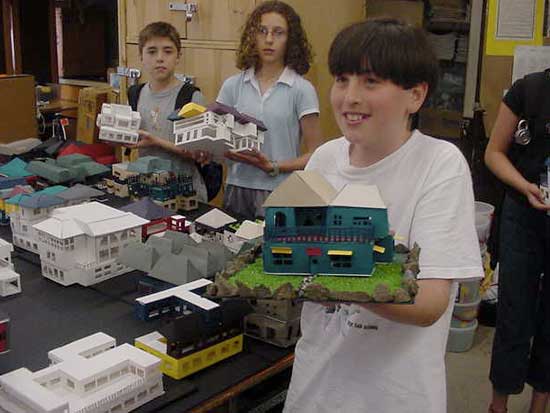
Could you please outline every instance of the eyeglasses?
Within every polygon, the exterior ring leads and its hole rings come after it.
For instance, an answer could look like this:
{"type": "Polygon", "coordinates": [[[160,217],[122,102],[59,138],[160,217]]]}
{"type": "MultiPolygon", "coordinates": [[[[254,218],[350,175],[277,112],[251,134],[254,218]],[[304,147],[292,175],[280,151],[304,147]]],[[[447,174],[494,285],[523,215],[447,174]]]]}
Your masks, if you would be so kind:
{"type": "Polygon", "coordinates": [[[272,37],[276,39],[280,39],[281,38],[287,34],[287,31],[280,27],[276,27],[271,30],[264,26],[260,26],[258,30],[258,36],[260,36],[264,38],[267,38],[268,34],[271,33],[272,37]]]}

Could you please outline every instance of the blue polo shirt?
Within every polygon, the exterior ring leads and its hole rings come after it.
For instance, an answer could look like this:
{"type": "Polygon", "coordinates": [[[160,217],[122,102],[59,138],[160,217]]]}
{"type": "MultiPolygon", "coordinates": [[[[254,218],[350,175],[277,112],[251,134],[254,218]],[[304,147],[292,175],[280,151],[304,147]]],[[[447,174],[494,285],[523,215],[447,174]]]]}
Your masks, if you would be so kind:
{"type": "MultiPolygon", "coordinates": [[[[218,102],[234,107],[238,111],[249,115],[263,122],[267,129],[265,136],[262,152],[271,160],[281,161],[298,157],[300,153],[300,119],[304,116],[315,113],[319,113],[319,106],[317,94],[312,84],[290,68],[286,67],[275,84],[261,96],[260,87],[253,68],[244,71],[229,78],[224,82],[217,98],[218,102]]],[[[272,190],[289,175],[281,174],[277,177],[271,177],[258,168],[245,164],[228,160],[228,171],[227,184],[253,189],[272,190]]]]}

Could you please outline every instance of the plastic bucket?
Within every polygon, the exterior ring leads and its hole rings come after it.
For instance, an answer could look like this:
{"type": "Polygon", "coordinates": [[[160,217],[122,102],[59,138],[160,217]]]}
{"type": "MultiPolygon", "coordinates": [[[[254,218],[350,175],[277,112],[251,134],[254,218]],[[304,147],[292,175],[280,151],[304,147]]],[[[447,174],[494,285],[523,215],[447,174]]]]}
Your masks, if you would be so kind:
{"type": "Polygon", "coordinates": [[[480,215],[475,215],[475,224],[479,243],[484,244],[487,240],[490,234],[491,218],[490,216],[480,215]]]}
{"type": "Polygon", "coordinates": [[[477,280],[472,281],[460,282],[458,292],[457,291],[456,303],[461,304],[469,304],[474,303],[479,301],[480,297],[480,282],[481,281],[477,280]]]}
{"type": "Polygon", "coordinates": [[[478,291],[478,298],[474,301],[467,303],[455,303],[453,311],[453,317],[461,321],[472,321],[477,317],[479,306],[481,299],[478,291]]]}
{"type": "Polygon", "coordinates": [[[484,202],[479,201],[475,201],[475,212],[476,216],[486,216],[490,218],[494,215],[495,207],[491,204],[484,202]]]}
{"type": "Polygon", "coordinates": [[[447,351],[452,352],[464,352],[469,350],[472,346],[474,341],[475,333],[477,329],[478,325],[478,321],[475,319],[470,322],[466,324],[462,327],[450,327],[447,345],[447,351]]]}

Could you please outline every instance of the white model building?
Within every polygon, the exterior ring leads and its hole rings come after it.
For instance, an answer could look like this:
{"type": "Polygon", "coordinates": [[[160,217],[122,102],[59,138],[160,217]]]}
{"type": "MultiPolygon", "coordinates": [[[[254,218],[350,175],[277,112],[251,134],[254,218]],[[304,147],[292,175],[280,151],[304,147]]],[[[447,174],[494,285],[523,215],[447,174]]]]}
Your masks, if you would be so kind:
{"type": "Polygon", "coordinates": [[[50,214],[55,208],[87,202],[96,197],[104,195],[103,192],[81,184],[77,184],[69,188],[62,186],[57,186],[49,187],[42,191],[29,194],[22,194],[9,200],[12,206],[9,213],[14,245],[34,253],[38,254],[38,235],[33,226],[48,218],[50,214]]]}
{"type": "Polygon", "coordinates": [[[41,260],[42,275],[65,286],[78,283],[84,286],[88,286],[132,270],[116,261],[121,250],[133,242],[141,242],[141,226],[149,221],[131,213],[118,210],[97,202],[92,202],[78,205],[56,209],[51,213],[49,218],[33,226],[38,232],[39,251],[41,260]]]}
{"type": "MultiPolygon", "coordinates": [[[[175,137],[175,144],[180,145],[191,151],[198,150],[205,150],[210,152],[214,158],[222,158],[225,151],[240,151],[255,150],[260,151],[264,141],[264,133],[267,129],[263,123],[250,116],[241,113],[226,105],[217,103],[208,106],[206,111],[194,116],[175,121],[173,125],[173,130],[175,137]]],[[[180,114],[185,117],[185,105],[180,114]]]]}
{"type": "Polygon", "coordinates": [[[124,413],[129,412],[165,393],[164,392],[159,359],[137,348],[125,343],[117,347],[115,339],[103,333],[97,333],[48,352],[51,366],[33,373],[24,367],[0,376],[0,410],[10,413],[124,413]]]}
{"type": "Polygon", "coordinates": [[[99,134],[99,139],[113,142],[129,144],[137,144],[139,137],[138,132],[141,120],[140,112],[132,111],[131,107],[126,105],[103,103],[101,113],[98,115],[96,123],[100,129],[99,134]]]}
{"type": "Polygon", "coordinates": [[[0,238],[0,296],[3,297],[21,292],[20,275],[16,272],[15,272],[13,264],[11,260],[11,252],[13,252],[13,248],[12,244],[0,238]]]}

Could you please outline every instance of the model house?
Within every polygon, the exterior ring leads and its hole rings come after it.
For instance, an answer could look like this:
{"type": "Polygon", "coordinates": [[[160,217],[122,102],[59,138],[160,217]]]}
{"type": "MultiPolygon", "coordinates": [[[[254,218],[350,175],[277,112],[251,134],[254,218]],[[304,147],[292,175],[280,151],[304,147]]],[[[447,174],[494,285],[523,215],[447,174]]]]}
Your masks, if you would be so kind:
{"type": "Polygon", "coordinates": [[[99,139],[118,143],[135,144],[139,141],[139,136],[138,132],[141,121],[141,117],[138,111],[133,111],[130,106],[126,105],[103,103],[101,111],[97,118],[96,124],[100,128],[99,135],[99,139]]]}
{"type": "Polygon", "coordinates": [[[10,223],[12,231],[13,241],[16,246],[38,254],[38,235],[33,226],[48,218],[51,211],[59,207],[74,205],[89,201],[96,197],[104,195],[103,192],[81,184],[77,184],[69,188],[62,186],[53,186],[37,192],[29,194],[23,192],[7,200],[6,203],[11,206],[10,213],[10,223]]]}
{"type": "Polygon", "coordinates": [[[233,253],[238,254],[245,245],[249,245],[251,247],[260,245],[263,239],[264,226],[264,222],[254,222],[249,220],[245,220],[239,225],[235,231],[232,231],[233,229],[232,225],[229,225],[229,229],[224,229],[224,243],[233,253]]]}
{"type": "Polygon", "coordinates": [[[8,315],[0,311],[0,354],[4,353],[9,351],[9,333],[10,319],[8,315]]]}
{"type": "Polygon", "coordinates": [[[263,204],[266,210],[263,255],[264,269],[267,273],[280,274],[372,275],[375,262],[391,262],[393,257],[393,237],[389,232],[387,210],[376,186],[348,185],[337,191],[320,175],[314,171],[297,171],[292,174],[276,188],[263,204]]]}
{"type": "Polygon", "coordinates": [[[216,158],[223,158],[224,152],[232,150],[236,151],[255,150],[260,151],[264,141],[265,125],[260,121],[248,115],[240,113],[233,108],[217,102],[208,106],[204,112],[197,114],[195,107],[198,105],[189,106],[189,114],[186,110],[187,105],[182,108],[179,114],[185,118],[175,121],[173,127],[176,145],[180,145],[191,151],[196,150],[207,150],[216,158]]]}
{"type": "Polygon", "coordinates": [[[139,319],[149,319],[167,315],[179,314],[171,322],[162,324],[160,333],[156,331],[135,339],[135,345],[162,360],[161,368],[163,373],[175,379],[180,379],[205,368],[241,351],[243,343],[243,317],[251,311],[250,305],[242,300],[227,300],[218,304],[196,294],[212,282],[202,278],[190,283],[136,299],[136,309],[139,319]]]}
{"type": "Polygon", "coordinates": [[[228,234],[228,226],[233,223],[237,222],[237,220],[224,212],[214,207],[213,209],[199,217],[194,222],[194,230],[197,234],[201,235],[203,239],[207,239],[223,243],[228,234]]]}
{"type": "Polygon", "coordinates": [[[75,153],[70,155],[59,157],[55,160],[51,159],[47,159],[43,161],[31,161],[27,166],[26,170],[48,182],[56,184],[63,183],[73,183],[77,182],[84,183],[86,182],[91,183],[96,181],[105,176],[111,170],[107,167],[94,161],[91,157],[84,155],[75,153]]]}
{"type": "Polygon", "coordinates": [[[129,412],[157,397],[161,396],[164,392],[159,359],[137,348],[125,343],[117,347],[115,339],[103,333],[97,333],[48,352],[51,366],[33,373],[24,367],[0,376],[0,405],[4,411],[11,413],[78,413],[129,412]]]}
{"type": "Polygon", "coordinates": [[[122,251],[118,260],[123,265],[146,272],[150,276],[175,285],[184,284],[206,276],[212,276],[217,272],[222,270],[227,262],[233,255],[225,246],[220,243],[206,240],[200,243],[196,241],[186,233],[170,231],[166,231],[163,235],[150,237],[144,244],[132,244],[122,251]]]}
{"type": "Polygon", "coordinates": [[[29,185],[17,185],[12,188],[0,189],[0,224],[6,225],[9,224],[9,216],[6,210],[6,200],[21,194],[31,194],[35,190],[29,185]]]}
{"type": "Polygon", "coordinates": [[[90,202],[67,207],[58,208],[51,212],[50,217],[34,226],[38,234],[38,248],[40,255],[43,276],[66,286],[77,283],[86,287],[132,270],[116,261],[123,249],[134,243],[141,243],[141,226],[149,222],[131,213],[118,210],[97,202],[90,202]]]}
{"type": "Polygon", "coordinates": [[[21,288],[20,275],[15,270],[11,258],[11,253],[13,252],[13,248],[12,244],[0,238],[0,296],[3,297],[15,294],[21,292],[21,288]]]}
{"type": "Polygon", "coordinates": [[[105,181],[107,192],[115,195],[118,197],[125,198],[130,196],[129,192],[128,183],[128,179],[139,175],[139,173],[128,170],[129,163],[116,163],[112,165],[112,177],[105,178],[105,181]]]}

